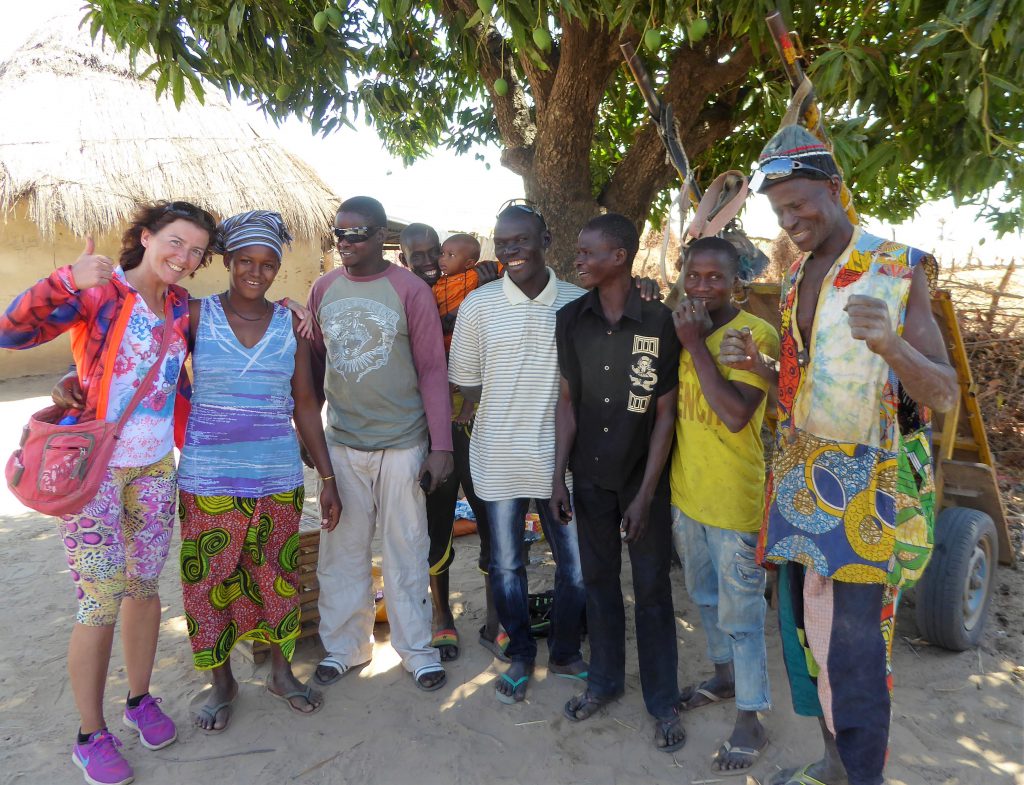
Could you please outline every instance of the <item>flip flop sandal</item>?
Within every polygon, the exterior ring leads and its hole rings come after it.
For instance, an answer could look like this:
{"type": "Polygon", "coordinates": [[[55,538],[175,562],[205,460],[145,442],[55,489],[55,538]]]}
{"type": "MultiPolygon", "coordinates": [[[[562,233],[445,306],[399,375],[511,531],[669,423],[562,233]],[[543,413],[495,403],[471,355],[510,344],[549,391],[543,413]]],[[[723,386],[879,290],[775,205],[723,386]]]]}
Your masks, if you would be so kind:
{"type": "Polygon", "coordinates": [[[807,764],[796,771],[783,785],[826,785],[828,784],[808,774],[807,771],[812,764],[807,764]]]}
{"type": "Polygon", "coordinates": [[[768,745],[767,738],[760,748],[756,748],[741,746],[734,746],[727,740],[721,745],[712,760],[710,771],[716,775],[725,777],[746,775],[758,761],[761,753],[768,745]],[[715,768],[721,759],[731,754],[749,758],[749,765],[742,768],[732,769],[725,769],[715,768]]]}
{"type": "MultiPolygon", "coordinates": [[[[576,662],[566,665],[548,664],[548,671],[559,677],[570,679],[586,683],[588,679],[588,672],[586,669],[582,671],[576,671],[572,669],[578,664],[576,662]]],[[[587,664],[583,662],[584,666],[587,664]]]]}
{"type": "Polygon", "coordinates": [[[656,719],[654,724],[655,730],[655,748],[659,751],[667,753],[672,753],[680,749],[685,745],[686,739],[685,731],[682,726],[681,719],[678,714],[670,718],[664,719],[656,719]],[[657,742],[660,740],[666,740],[669,732],[677,726],[683,733],[682,739],[675,743],[659,746],[657,742]]]}
{"type": "Polygon", "coordinates": [[[445,669],[439,664],[429,664],[416,669],[413,675],[414,681],[418,688],[426,692],[436,691],[445,685],[447,678],[445,669]],[[421,677],[435,673],[440,673],[442,677],[432,684],[427,685],[420,681],[421,677]]]}
{"type": "Polygon", "coordinates": [[[455,628],[446,628],[436,632],[430,642],[430,646],[442,650],[446,648],[453,648],[455,651],[454,655],[445,658],[442,651],[442,660],[450,662],[458,659],[460,652],[460,641],[458,633],[455,628]]]}
{"type": "Polygon", "coordinates": [[[563,715],[572,722],[581,722],[593,716],[610,703],[614,699],[597,696],[587,691],[570,699],[563,707],[563,715]],[[585,716],[579,716],[580,711],[586,711],[585,716]]]}
{"type": "Polygon", "coordinates": [[[734,699],[734,694],[725,696],[719,695],[708,689],[703,686],[703,684],[695,688],[690,688],[690,692],[685,697],[681,696],[679,707],[681,711],[691,711],[721,702],[734,699]],[[689,702],[698,695],[703,697],[708,701],[692,707],[688,706],[689,702]]]}
{"type": "Polygon", "coordinates": [[[310,716],[315,714],[320,711],[324,704],[323,696],[321,695],[319,704],[314,704],[313,697],[314,692],[311,686],[307,684],[305,688],[300,690],[295,690],[280,694],[271,690],[269,684],[266,684],[266,692],[273,698],[285,702],[292,712],[304,716],[310,716]],[[309,705],[313,706],[312,711],[305,711],[291,703],[291,699],[302,697],[309,705]]]}
{"type": "Polygon", "coordinates": [[[510,659],[505,653],[509,644],[509,636],[502,630],[493,641],[485,637],[486,626],[480,627],[478,643],[486,649],[491,652],[494,657],[505,663],[511,663],[510,659]]]}
{"type": "Polygon", "coordinates": [[[511,695],[502,692],[496,689],[496,697],[498,701],[508,705],[513,705],[525,700],[527,688],[530,676],[526,674],[515,681],[504,672],[499,678],[512,687],[513,691],[511,695]]]}
{"type": "Polygon", "coordinates": [[[216,722],[216,715],[225,708],[229,709],[224,725],[219,728],[211,727],[207,728],[197,724],[194,722],[196,728],[206,735],[217,735],[224,732],[229,727],[232,714],[231,709],[234,699],[211,706],[204,705],[199,708],[193,716],[193,720],[200,718],[206,719],[211,725],[216,722]]]}
{"type": "Polygon", "coordinates": [[[359,665],[348,665],[337,658],[332,656],[328,656],[321,660],[317,666],[317,672],[322,668],[332,669],[335,673],[328,678],[322,680],[316,671],[313,676],[313,682],[319,686],[324,687],[329,686],[335,683],[348,673],[366,663],[362,663],[359,665]]]}

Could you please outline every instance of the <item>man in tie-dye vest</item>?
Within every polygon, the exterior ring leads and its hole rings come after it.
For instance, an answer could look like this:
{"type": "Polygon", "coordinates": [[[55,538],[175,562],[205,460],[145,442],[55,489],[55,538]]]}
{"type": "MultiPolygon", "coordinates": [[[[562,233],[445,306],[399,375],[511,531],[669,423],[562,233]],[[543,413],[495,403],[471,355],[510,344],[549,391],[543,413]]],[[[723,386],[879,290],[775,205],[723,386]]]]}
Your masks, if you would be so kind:
{"type": "Polygon", "coordinates": [[[891,672],[888,664],[897,589],[915,579],[926,565],[931,543],[932,466],[928,458],[929,410],[947,411],[958,402],[957,377],[930,309],[927,264],[935,262],[917,249],[871,235],[852,222],[841,201],[841,177],[833,156],[818,139],[799,126],[786,126],[763,150],[751,186],[767,196],[780,224],[800,251],[783,285],[780,362],[761,357],[746,334],[736,333],[723,340],[720,359],[731,366],[752,370],[778,385],[778,428],[759,549],[763,563],[778,566],[783,647],[795,711],[820,718],[826,751],[823,760],[785,772],[771,781],[779,785],[881,785],[889,735],[891,672]]]}

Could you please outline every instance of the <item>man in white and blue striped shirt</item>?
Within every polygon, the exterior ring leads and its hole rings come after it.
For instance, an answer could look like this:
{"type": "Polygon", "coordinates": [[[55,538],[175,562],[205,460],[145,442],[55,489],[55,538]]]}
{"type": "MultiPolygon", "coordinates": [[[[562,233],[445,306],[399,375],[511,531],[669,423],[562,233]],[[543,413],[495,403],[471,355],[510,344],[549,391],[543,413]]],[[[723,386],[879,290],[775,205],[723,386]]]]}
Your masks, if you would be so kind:
{"type": "Polygon", "coordinates": [[[524,517],[533,499],[556,563],[554,601],[551,616],[548,671],[585,681],[587,666],[580,653],[585,601],[575,522],[565,526],[552,517],[549,507],[555,458],[555,412],[560,380],[555,335],[557,310],[585,293],[581,288],[558,279],[543,259],[551,239],[542,215],[527,204],[512,203],[499,213],[493,234],[496,257],[508,269],[505,276],[476,290],[462,303],[454,331],[449,364],[449,380],[460,386],[466,399],[480,400],[470,447],[471,471],[477,495],[486,503],[491,527],[491,559],[488,575],[500,619],[510,639],[506,654],[512,663],[498,681],[495,697],[506,704],[523,701],[538,649],[530,634],[527,580],[523,552],[524,517]]]}

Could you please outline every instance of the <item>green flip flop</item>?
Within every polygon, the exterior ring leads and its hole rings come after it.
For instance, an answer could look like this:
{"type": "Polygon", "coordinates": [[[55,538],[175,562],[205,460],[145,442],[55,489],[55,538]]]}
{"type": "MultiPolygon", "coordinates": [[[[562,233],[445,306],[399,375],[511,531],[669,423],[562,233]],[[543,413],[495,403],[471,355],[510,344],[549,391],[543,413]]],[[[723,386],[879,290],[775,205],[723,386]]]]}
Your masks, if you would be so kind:
{"type": "Polygon", "coordinates": [[[502,681],[511,686],[513,691],[511,695],[505,694],[496,688],[496,698],[501,702],[505,704],[512,705],[525,700],[527,687],[530,677],[529,675],[525,675],[515,680],[504,673],[499,677],[502,681]]]}

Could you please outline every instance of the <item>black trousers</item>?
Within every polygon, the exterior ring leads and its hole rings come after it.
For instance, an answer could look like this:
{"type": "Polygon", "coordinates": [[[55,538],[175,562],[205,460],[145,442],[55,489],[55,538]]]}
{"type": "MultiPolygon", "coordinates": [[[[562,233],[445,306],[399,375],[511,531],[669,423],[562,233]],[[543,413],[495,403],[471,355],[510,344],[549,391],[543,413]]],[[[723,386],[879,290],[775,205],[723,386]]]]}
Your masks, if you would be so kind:
{"type": "Polygon", "coordinates": [[[453,449],[455,469],[446,482],[438,486],[433,493],[426,496],[429,545],[428,561],[431,576],[446,573],[454,559],[453,535],[454,521],[454,512],[460,484],[475,515],[480,543],[479,569],[486,575],[490,558],[490,541],[486,505],[475,495],[469,464],[469,446],[472,424],[460,425],[452,422],[453,449]]]}
{"type": "MultiPolygon", "coordinates": [[[[585,589],[591,655],[587,687],[594,695],[613,698],[624,692],[625,670],[625,615],[620,581],[622,545],[620,525],[624,512],[635,497],[638,482],[620,491],[609,491],[575,476],[573,502],[577,519],[580,555],[585,589]]],[[[641,684],[646,707],[651,716],[663,718],[672,714],[679,701],[677,671],[678,657],[670,578],[670,558],[672,550],[670,494],[666,475],[659,485],[651,504],[646,533],[639,541],[629,544],[635,602],[635,622],[641,684]]]]}

